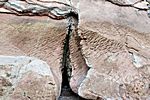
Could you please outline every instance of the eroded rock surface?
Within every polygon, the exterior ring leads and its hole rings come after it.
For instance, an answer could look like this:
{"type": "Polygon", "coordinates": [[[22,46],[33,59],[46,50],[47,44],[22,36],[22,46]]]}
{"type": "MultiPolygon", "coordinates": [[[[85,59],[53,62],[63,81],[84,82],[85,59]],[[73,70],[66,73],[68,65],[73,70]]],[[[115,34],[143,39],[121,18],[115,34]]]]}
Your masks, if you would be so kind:
{"type": "MultiPolygon", "coordinates": [[[[90,68],[87,75],[85,79],[80,86],[78,91],[80,96],[86,97],[89,99],[103,98],[120,99],[133,99],[138,98],[142,100],[148,100],[150,94],[149,85],[150,80],[149,79],[150,75],[149,68],[150,61],[149,56],[147,56],[141,53],[139,53],[143,51],[133,46],[127,44],[120,41],[120,42],[116,40],[107,38],[98,33],[90,31],[81,33],[82,35],[86,40],[81,41],[82,48],[82,52],[84,56],[86,59],[87,63],[90,68]]],[[[143,50],[148,53],[150,49],[146,48],[148,49],[143,50]]],[[[134,46],[136,42],[134,40],[134,46]]]]}
{"type": "MultiPolygon", "coordinates": [[[[67,52],[69,51],[69,58],[66,58],[67,63],[72,69],[67,69],[68,73],[72,75],[69,76],[71,89],[82,97],[88,99],[109,99],[132,100],[136,99],[143,100],[149,100],[150,98],[150,28],[150,20],[149,16],[150,12],[149,4],[150,6],[149,0],[145,1],[137,0],[83,0],[81,1],[77,0],[71,1],[73,2],[61,0],[59,4],[55,5],[58,1],[53,1],[52,0],[50,4],[46,4],[51,1],[40,0],[27,0],[23,1],[18,1],[14,5],[22,4],[25,9],[15,8],[10,10],[14,10],[13,14],[18,15],[30,15],[34,16],[39,15],[45,15],[53,19],[58,20],[68,18],[69,15],[76,19],[73,21],[68,21],[69,25],[74,26],[73,30],[72,30],[69,44],[66,45],[70,50],[66,50],[67,52]],[[34,3],[39,5],[36,6],[28,6],[29,3],[34,3]],[[49,9],[44,10],[47,6],[49,9]],[[40,9],[36,8],[40,7],[40,9]],[[71,12],[75,10],[75,12],[71,12]]],[[[66,29],[66,20],[56,21],[48,19],[44,17],[37,17],[33,18],[25,17],[17,17],[10,15],[1,15],[0,24],[0,29],[3,31],[0,31],[1,37],[0,54],[5,55],[27,55],[37,57],[47,62],[51,68],[56,85],[56,96],[60,95],[61,83],[62,81],[60,68],[62,63],[62,55],[64,50],[62,50],[64,44],[65,37],[68,32],[66,29]]],[[[3,77],[1,77],[2,82],[0,83],[8,88],[14,85],[3,77]]],[[[9,0],[10,3],[1,4],[0,6],[4,6],[5,10],[4,12],[10,13],[8,8],[14,3],[13,0],[9,0]]],[[[25,79],[26,82],[29,79],[25,79]]],[[[1,94],[4,92],[0,92],[1,94]]]]}
{"type": "Polygon", "coordinates": [[[0,42],[0,55],[19,56],[24,56],[22,55],[28,56],[35,57],[47,62],[50,67],[55,78],[54,78],[56,82],[57,86],[57,96],[59,96],[60,95],[62,78],[61,67],[62,67],[61,62],[63,50],[63,42],[65,38],[66,32],[66,24],[64,20],[60,21],[51,20],[51,19],[44,17],[20,17],[12,15],[2,15],[1,13],[0,18],[0,30],[1,28],[0,35],[1,33],[0,42]]]}
{"type": "MultiPolygon", "coordinates": [[[[78,89],[78,94],[83,97],[87,99],[124,99],[135,100],[133,99],[148,100],[150,97],[150,91],[149,87],[150,81],[150,72],[149,68],[150,60],[150,54],[149,56],[150,47],[149,42],[150,44],[150,30],[149,28],[150,24],[150,20],[147,15],[147,11],[138,11],[138,9],[130,6],[124,6],[118,1],[114,2],[113,0],[111,2],[106,0],[107,1],[94,0],[96,1],[86,0],[82,0],[79,7],[80,11],[80,19],[78,35],[80,39],[78,43],[80,47],[81,54],[85,61],[85,64],[90,68],[87,73],[86,78],[82,81],[80,85],[75,85],[78,89]],[[89,5],[86,9],[85,5],[89,5]],[[117,5],[119,4],[115,2],[119,2],[121,4],[117,5]]],[[[76,71],[73,72],[78,72],[80,67],[81,64],[75,65],[76,71]]],[[[78,57],[72,59],[72,60],[79,58],[78,57]]],[[[78,51],[75,48],[74,51],[78,51]]],[[[126,5],[124,2],[123,0],[123,4],[126,5]]],[[[80,75],[75,76],[79,77],[80,75]]]]}
{"type": "Polygon", "coordinates": [[[0,100],[26,100],[30,99],[35,100],[44,100],[48,99],[51,100],[55,100],[57,97],[57,85],[54,78],[55,78],[53,75],[49,66],[47,63],[41,60],[29,57],[23,56],[0,56],[0,100]]]}
{"type": "Polygon", "coordinates": [[[75,93],[78,93],[78,89],[81,83],[85,77],[87,73],[88,69],[88,67],[84,58],[83,57],[81,50],[81,47],[79,43],[80,43],[80,38],[76,32],[74,31],[70,40],[70,59],[71,61],[70,64],[71,62],[72,72],[70,81],[70,85],[72,89],[75,93]]]}

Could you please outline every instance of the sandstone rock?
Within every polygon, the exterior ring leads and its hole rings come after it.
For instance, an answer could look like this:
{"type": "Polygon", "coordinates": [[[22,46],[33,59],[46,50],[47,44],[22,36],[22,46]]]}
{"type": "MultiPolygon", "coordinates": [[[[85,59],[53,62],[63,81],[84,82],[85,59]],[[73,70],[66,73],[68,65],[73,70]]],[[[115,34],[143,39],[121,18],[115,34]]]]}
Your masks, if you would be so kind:
{"type": "Polygon", "coordinates": [[[148,9],[148,4],[150,3],[143,1],[135,4],[134,3],[134,7],[142,9],[148,9]]]}
{"type": "Polygon", "coordinates": [[[72,89],[75,93],[78,93],[78,89],[81,83],[85,77],[87,73],[88,67],[86,64],[86,62],[82,55],[82,54],[79,42],[80,42],[78,35],[77,36],[76,32],[73,32],[73,34],[70,40],[70,56],[72,71],[72,73],[70,81],[70,85],[72,89]]]}
{"type": "Polygon", "coordinates": [[[57,85],[57,96],[59,96],[60,95],[62,78],[61,67],[62,67],[61,62],[63,50],[63,42],[65,38],[66,32],[66,24],[65,20],[58,21],[49,19],[50,18],[42,17],[28,17],[9,15],[1,14],[0,17],[0,30],[1,28],[0,35],[1,35],[0,40],[0,55],[15,56],[24,56],[22,55],[28,56],[35,57],[40,59],[48,63],[55,78],[54,78],[57,85]]]}
{"type": "Polygon", "coordinates": [[[53,75],[49,66],[47,63],[41,60],[34,58],[23,56],[0,56],[0,100],[25,100],[29,99],[36,100],[44,100],[48,99],[50,100],[54,100],[57,98],[57,94],[58,90],[57,89],[57,85],[54,78],[55,78],[53,75]]]}
{"type": "MultiPolygon", "coordinates": [[[[81,22],[86,24],[86,22],[90,22],[90,21],[99,23],[100,22],[109,22],[114,24],[118,24],[118,25],[130,27],[140,32],[149,33],[150,31],[149,27],[150,21],[148,20],[150,20],[147,16],[147,12],[145,11],[137,11],[139,10],[132,7],[121,7],[119,6],[106,1],[100,1],[98,0],[94,2],[95,1],[87,1],[83,0],[82,3],[80,0],[80,13],[79,11],[80,17],[80,26],[82,26],[81,22]],[[90,6],[86,8],[84,5],[85,4],[89,5],[90,6]],[[90,13],[91,12],[93,13],[90,13]]],[[[92,30],[98,31],[98,28],[97,29],[93,22],[93,24],[89,25],[94,29],[92,30]]]]}
{"type": "MultiPolygon", "coordinates": [[[[24,10],[14,7],[16,15],[21,12],[23,16],[25,11],[27,15],[33,15],[35,14],[46,15],[57,20],[66,18],[70,11],[73,4],[72,10],[79,10],[79,21],[77,14],[74,13],[76,19],[74,23],[69,19],[69,25],[76,25],[71,35],[69,60],[67,52],[63,53],[64,57],[66,63],[64,65],[68,64],[67,67],[71,65],[72,74],[67,68],[68,73],[71,74],[70,85],[74,92],[87,99],[121,99],[130,100],[134,99],[147,100],[150,98],[150,91],[149,87],[150,83],[150,53],[149,55],[150,47],[150,31],[149,27],[150,25],[149,12],[148,1],[134,0],[83,0],[81,1],[75,0],[70,3],[70,1],[61,0],[62,4],[54,5],[59,0],[53,1],[42,0],[42,2],[38,0],[18,1],[9,0],[5,5],[2,1],[0,5],[7,9],[2,9],[2,11],[7,12],[12,5],[20,6],[22,3],[24,10]],[[28,2],[38,4],[31,7],[28,2]],[[38,11],[43,11],[43,8],[45,12],[36,13],[38,11]],[[53,9],[44,9],[50,7],[53,9]],[[54,2],[49,4],[46,2],[54,2]],[[78,21],[78,26],[76,26],[78,21]]],[[[10,80],[5,78],[7,76],[0,76],[1,84],[0,95],[5,95],[3,98],[9,97],[13,99],[23,98],[21,93],[22,90],[28,91],[27,88],[33,87],[33,91],[30,91],[28,98],[38,99],[42,99],[41,94],[46,98],[56,99],[60,94],[61,85],[62,81],[60,68],[62,65],[62,49],[66,33],[72,29],[66,31],[66,20],[56,21],[48,19],[44,17],[36,17],[32,18],[26,17],[18,17],[10,15],[0,15],[0,35],[1,33],[0,41],[0,55],[24,55],[36,57],[47,62],[51,69],[52,76],[54,80],[55,87],[48,87],[47,89],[56,88],[50,94],[48,89],[43,91],[44,87],[39,87],[40,91],[35,96],[35,91],[39,85],[35,83],[43,84],[48,82],[47,77],[40,80],[37,73],[44,74],[43,72],[34,69],[34,73],[30,72],[31,69],[18,73],[25,73],[21,79],[16,78],[17,82],[17,88],[6,95],[4,92],[15,85],[10,80]],[[31,85],[28,81],[35,79],[35,80],[31,85]],[[26,87],[22,86],[26,83],[26,87]]],[[[25,91],[23,95],[28,95],[25,91]]],[[[18,68],[13,70],[18,71],[18,68]]],[[[21,69],[25,67],[18,67],[21,69]]]]}
{"type": "MultiPolygon", "coordinates": [[[[147,11],[138,11],[138,8],[123,6],[119,5],[114,2],[101,1],[97,0],[93,1],[89,0],[82,0],[79,7],[80,11],[80,20],[79,27],[78,38],[75,39],[79,48],[77,49],[73,48],[70,52],[80,52],[80,56],[74,53],[70,54],[74,69],[73,72],[79,72],[80,74],[73,75],[73,77],[80,77],[84,75],[85,79],[82,81],[77,80],[76,83],[70,83],[74,86],[73,89],[76,89],[75,92],[78,90],[78,94],[83,97],[87,99],[95,99],[93,100],[100,99],[124,99],[135,100],[133,99],[148,100],[150,97],[150,91],[149,87],[150,81],[149,76],[150,78],[150,72],[149,68],[150,60],[150,54],[149,56],[150,47],[149,42],[150,44],[150,30],[149,28],[150,24],[150,20],[147,15],[147,11]],[[83,61],[76,64],[75,61],[82,61],[76,59],[83,58],[83,61]],[[86,76],[86,67],[83,66],[87,66],[91,69],[88,70],[86,76]],[[81,68],[85,69],[80,72],[81,68]],[[89,7],[85,7],[86,4],[89,7]],[[84,65],[81,64],[84,62],[84,65]],[[85,74],[80,73],[82,72],[85,74]]],[[[71,46],[75,47],[72,43],[71,46]]]]}
{"type": "Polygon", "coordinates": [[[133,7],[141,9],[148,9],[148,8],[147,4],[148,6],[148,1],[134,0],[106,0],[114,4],[121,6],[127,6],[125,7],[129,6],[127,7],[133,7]]]}
{"type": "Polygon", "coordinates": [[[109,1],[115,4],[122,5],[131,5],[137,3],[135,2],[140,2],[140,0],[106,0],[109,1]]]}

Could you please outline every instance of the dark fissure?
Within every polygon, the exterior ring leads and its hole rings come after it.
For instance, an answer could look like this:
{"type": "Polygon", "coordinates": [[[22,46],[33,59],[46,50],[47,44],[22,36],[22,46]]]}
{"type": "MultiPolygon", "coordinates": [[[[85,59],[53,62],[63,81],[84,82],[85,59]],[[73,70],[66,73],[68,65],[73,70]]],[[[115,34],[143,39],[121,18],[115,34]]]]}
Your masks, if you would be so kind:
{"type": "Polygon", "coordinates": [[[62,70],[62,88],[70,88],[69,82],[71,71],[70,62],[69,64],[70,61],[69,56],[70,52],[69,47],[70,35],[71,37],[72,29],[71,30],[72,26],[69,22],[68,31],[64,42],[64,46],[63,50],[65,51],[63,51],[62,66],[63,67],[62,70]]]}
{"type": "Polygon", "coordinates": [[[69,42],[71,37],[72,31],[72,19],[70,16],[68,24],[66,37],[64,41],[63,53],[62,62],[62,82],[61,93],[59,99],[60,100],[65,100],[69,97],[72,97],[73,94],[73,96],[75,95],[72,91],[69,84],[71,74],[72,70],[70,65],[70,61],[69,54],[70,56],[69,42]]]}
{"type": "Polygon", "coordinates": [[[72,91],[69,83],[70,81],[72,70],[72,68],[70,64],[70,48],[69,48],[70,46],[69,45],[71,36],[73,33],[73,29],[74,31],[77,27],[79,18],[78,20],[78,13],[72,12],[72,11],[69,13],[67,31],[66,36],[64,42],[62,61],[62,82],[61,93],[59,99],[60,100],[86,100],[82,98],[76,94],[72,91]]]}

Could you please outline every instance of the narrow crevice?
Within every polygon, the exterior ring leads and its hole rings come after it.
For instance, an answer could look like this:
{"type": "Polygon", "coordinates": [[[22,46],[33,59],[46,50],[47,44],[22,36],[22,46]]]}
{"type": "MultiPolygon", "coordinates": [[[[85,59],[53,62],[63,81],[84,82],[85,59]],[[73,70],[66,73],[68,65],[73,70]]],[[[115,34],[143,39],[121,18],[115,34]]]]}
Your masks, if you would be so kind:
{"type": "Polygon", "coordinates": [[[74,95],[74,94],[71,89],[70,86],[69,82],[72,70],[70,63],[70,59],[69,57],[70,53],[69,44],[73,28],[72,30],[72,17],[67,18],[69,19],[67,29],[66,36],[64,42],[63,52],[62,59],[62,71],[61,69],[62,73],[62,80],[61,89],[61,93],[59,99],[60,100],[65,100],[66,98],[72,96],[70,95],[74,95]]]}
{"type": "Polygon", "coordinates": [[[76,21],[78,21],[78,14],[74,12],[71,11],[69,15],[71,17],[67,18],[70,20],[68,20],[68,24],[66,36],[64,42],[63,52],[62,63],[62,80],[61,93],[59,99],[60,100],[86,100],[82,98],[77,94],[72,91],[69,83],[70,81],[72,70],[72,68],[70,64],[70,47],[69,49],[70,40],[73,30],[76,29],[75,22],[76,21]]]}
{"type": "Polygon", "coordinates": [[[70,88],[69,81],[70,77],[71,69],[69,62],[70,62],[69,56],[70,52],[69,46],[69,42],[72,31],[72,27],[71,29],[72,26],[69,22],[68,30],[66,31],[68,31],[66,35],[66,37],[64,43],[63,53],[62,64],[62,80],[63,78],[62,83],[62,88],[70,88]]]}

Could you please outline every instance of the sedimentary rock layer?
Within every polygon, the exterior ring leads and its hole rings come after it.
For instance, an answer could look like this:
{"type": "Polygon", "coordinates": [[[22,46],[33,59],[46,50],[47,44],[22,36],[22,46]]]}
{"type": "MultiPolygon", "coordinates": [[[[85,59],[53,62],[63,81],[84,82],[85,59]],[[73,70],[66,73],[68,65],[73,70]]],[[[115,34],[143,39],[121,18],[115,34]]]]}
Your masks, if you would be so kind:
{"type": "MultiPolygon", "coordinates": [[[[150,47],[149,43],[150,43],[149,37],[150,31],[149,27],[150,25],[150,20],[147,15],[147,11],[138,11],[137,8],[132,7],[128,6],[123,6],[127,4],[119,1],[101,1],[82,0],[80,3],[80,18],[79,29],[78,33],[80,40],[78,43],[80,46],[82,57],[85,59],[87,66],[91,68],[88,70],[86,78],[82,81],[78,89],[78,94],[83,97],[89,99],[101,99],[99,98],[106,99],[135,99],[137,98],[141,100],[148,100],[150,93],[149,87],[150,79],[149,81],[150,73],[149,69],[150,59],[150,54],[149,56],[150,47]],[[85,7],[86,4],[89,7],[85,7]]],[[[76,65],[77,69],[81,66],[76,65]]]]}
{"type": "Polygon", "coordinates": [[[150,47],[150,34],[149,1],[131,0],[84,0],[80,1],[76,0],[70,2],[70,0],[66,1],[30,0],[16,0],[15,2],[12,0],[1,0],[0,3],[1,8],[0,11],[7,14],[13,14],[19,16],[29,16],[25,17],[18,17],[10,15],[1,15],[0,23],[0,27],[2,31],[0,31],[1,36],[1,40],[0,53],[3,55],[27,55],[36,57],[41,59],[47,62],[51,68],[52,73],[56,83],[56,93],[55,97],[59,96],[62,81],[60,68],[63,62],[62,58],[71,66],[70,70],[65,70],[69,72],[70,86],[73,91],[78,94],[84,98],[89,99],[131,99],[150,100],[150,91],[149,87],[150,81],[149,79],[150,75],[150,53],[149,55],[150,47]],[[63,53],[68,55],[62,57],[64,44],[70,53],[63,53]],[[67,33],[71,34],[66,45],[64,41],[67,33]],[[67,25],[64,23],[69,22],[68,24],[71,25],[72,30],[66,29],[67,25]],[[46,20],[46,17],[35,17],[35,16],[43,16],[47,16],[51,18],[46,20]],[[72,17],[72,21],[65,20],[63,19],[67,19],[72,17]],[[51,20],[51,19],[55,19],[58,21],[51,20]],[[30,19],[29,17],[34,16],[30,19]]]}
{"type": "Polygon", "coordinates": [[[0,30],[1,28],[0,35],[1,33],[0,41],[0,55],[18,56],[22,56],[24,55],[38,58],[47,62],[50,67],[55,78],[54,78],[56,82],[56,97],[60,95],[61,87],[62,76],[61,75],[61,65],[63,49],[63,42],[65,38],[66,30],[66,25],[64,21],[56,21],[41,17],[36,17],[32,18],[26,17],[19,17],[12,15],[1,15],[0,18],[0,30]]]}
{"type": "Polygon", "coordinates": [[[31,99],[35,100],[40,99],[40,100],[45,99],[55,100],[56,99],[57,91],[57,87],[53,74],[50,69],[47,63],[38,59],[33,58],[24,56],[0,56],[0,99],[3,100],[20,100],[31,99]]]}

